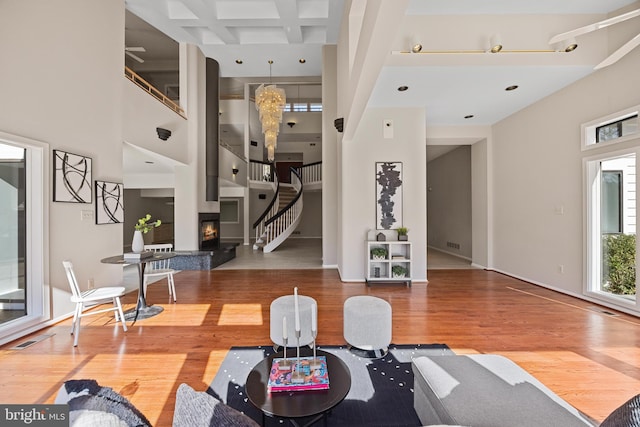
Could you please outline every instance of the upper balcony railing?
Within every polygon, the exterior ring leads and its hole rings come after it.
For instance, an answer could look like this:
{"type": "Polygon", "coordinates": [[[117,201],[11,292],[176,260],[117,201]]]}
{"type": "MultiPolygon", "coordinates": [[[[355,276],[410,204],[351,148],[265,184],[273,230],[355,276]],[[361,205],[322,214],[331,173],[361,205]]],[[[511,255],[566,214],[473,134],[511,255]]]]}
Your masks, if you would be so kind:
{"type": "Polygon", "coordinates": [[[185,119],[187,118],[184,111],[181,107],[158,90],[149,83],[128,67],[125,67],[125,76],[134,83],[141,88],[175,112],[185,119]]]}

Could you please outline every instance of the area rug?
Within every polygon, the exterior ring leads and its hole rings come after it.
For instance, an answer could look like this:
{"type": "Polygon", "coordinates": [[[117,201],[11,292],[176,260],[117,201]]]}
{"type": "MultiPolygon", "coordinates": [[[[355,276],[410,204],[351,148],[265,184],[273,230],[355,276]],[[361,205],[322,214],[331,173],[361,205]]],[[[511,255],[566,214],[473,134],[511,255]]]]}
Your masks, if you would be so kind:
{"type": "MultiPolygon", "coordinates": [[[[350,370],[352,383],[350,391],[342,403],[335,407],[328,418],[328,426],[370,427],[375,426],[383,427],[400,426],[404,427],[421,425],[413,407],[413,374],[411,368],[411,359],[419,356],[455,354],[445,344],[395,345],[391,344],[387,356],[377,359],[367,359],[354,354],[345,346],[321,346],[320,349],[334,354],[342,359],[350,370]]],[[[208,391],[222,401],[261,423],[262,413],[250,403],[245,393],[244,386],[247,377],[254,366],[274,352],[272,346],[260,346],[256,347],[232,347],[222,363],[208,391]]],[[[287,421],[277,417],[266,417],[266,427],[290,425],[287,421]]]]}

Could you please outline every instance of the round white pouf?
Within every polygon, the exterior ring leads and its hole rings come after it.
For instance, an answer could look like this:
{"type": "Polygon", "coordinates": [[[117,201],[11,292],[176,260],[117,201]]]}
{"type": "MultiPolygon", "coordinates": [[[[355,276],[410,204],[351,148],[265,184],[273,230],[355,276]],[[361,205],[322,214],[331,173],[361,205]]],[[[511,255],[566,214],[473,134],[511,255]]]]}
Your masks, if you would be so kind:
{"type": "MultiPolygon", "coordinates": [[[[270,306],[270,337],[273,343],[279,346],[284,346],[283,337],[283,317],[286,316],[288,341],[286,347],[297,347],[297,342],[295,332],[294,295],[286,295],[273,300],[270,306]]],[[[300,346],[312,344],[313,338],[311,331],[311,307],[315,300],[311,297],[298,295],[300,326],[301,335],[300,340],[300,346]]]]}
{"type": "Polygon", "coordinates": [[[354,347],[364,350],[385,353],[391,341],[392,333],[392,309],[390,304],[383,299],[371,296],[355,296],[347,299],[344,304],[344,337],[347,343],[354,347]]]}

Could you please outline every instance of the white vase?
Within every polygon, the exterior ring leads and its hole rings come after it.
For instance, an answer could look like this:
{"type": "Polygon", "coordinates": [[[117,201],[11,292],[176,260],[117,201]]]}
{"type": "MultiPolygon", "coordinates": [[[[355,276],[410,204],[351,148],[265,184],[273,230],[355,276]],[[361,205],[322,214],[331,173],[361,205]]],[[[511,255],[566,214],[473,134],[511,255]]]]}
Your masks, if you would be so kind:
{"type": "Polygon", "coordinates": [[[134,233],[132,244],[131,246],[132,252],[137,253],[141,253],[144,249],[144,240],[141,231],[136,230],[134,233]]]}

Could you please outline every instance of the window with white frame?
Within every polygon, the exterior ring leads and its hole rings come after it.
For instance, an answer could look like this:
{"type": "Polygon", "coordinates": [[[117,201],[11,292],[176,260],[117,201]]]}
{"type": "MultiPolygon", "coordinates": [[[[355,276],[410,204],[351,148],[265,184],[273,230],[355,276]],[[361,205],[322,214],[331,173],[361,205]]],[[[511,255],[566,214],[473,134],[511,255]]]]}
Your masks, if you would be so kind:
{"type": "Polygon", "coordinates": [[[640,135],[640,123],[639,116],[640,106],[635,106],[626,110],[586,123],[582,125],[582,150],[595,148],[604,145],[619,143],[624,142],[637,137],[640,135]]]}

